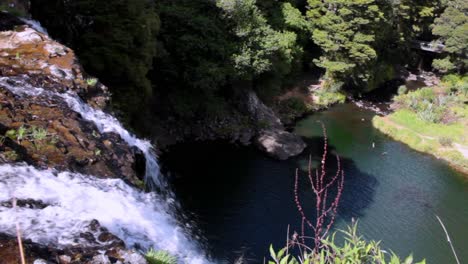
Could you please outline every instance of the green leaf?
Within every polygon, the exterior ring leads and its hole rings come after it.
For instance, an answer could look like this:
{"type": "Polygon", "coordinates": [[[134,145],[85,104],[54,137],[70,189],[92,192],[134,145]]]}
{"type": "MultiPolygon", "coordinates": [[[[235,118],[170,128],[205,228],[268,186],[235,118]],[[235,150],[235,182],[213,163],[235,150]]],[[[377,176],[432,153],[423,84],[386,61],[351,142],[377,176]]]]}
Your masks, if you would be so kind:
{"type": "Polygon", "coordinates": [[[413,258],[412,254],[406,258],[404,262],[404,264],[412,264],[413,260],[413,258]]]}
{"type": "Polygon", "coordinates": [[[273,248],[272,244],[270,244],[270,246],[269,250],[271,258],[275,260],[276,261],[277,261],[276,254],[276,253],[273,248]]]}
{"type": "Polygon", "coordinates": [[[282,249],[278,252],[277,257],[278,259],[282,259],[283,256],[286,250],[286,247],[282,249]]]}

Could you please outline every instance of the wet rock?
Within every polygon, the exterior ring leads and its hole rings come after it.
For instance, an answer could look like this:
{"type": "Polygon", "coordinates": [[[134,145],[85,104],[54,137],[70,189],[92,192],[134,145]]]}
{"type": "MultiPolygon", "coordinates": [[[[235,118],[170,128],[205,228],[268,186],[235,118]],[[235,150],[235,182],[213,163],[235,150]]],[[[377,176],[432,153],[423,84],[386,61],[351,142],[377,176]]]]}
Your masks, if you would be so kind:
{"type": "MultiPolygon", "coordinates": [[[[100,243],[96,242],[88,244],[83,242],[77,246],[71,246],[58,249],[51,245],[41,245],[28,240],[23,240],[23,246],[27,263],[48,264],[97,264],[108,263],[113,264],[117,263],[138,264],[147,264],[145,258],[139,253],[132,250],[126,250],[124,243],[100,243]]],[[[0,233],[0,264],[19,264],[21,263],[17,239],[12,236],[0,233]]],[[[93,225],[97,225],[97,232],[91,235],[97,236],[103,229],[96,220],[93,225]]],[[[112,235],[113,239],[121,240],[112,235]]]]}
{"type": "MultiPolygon", "coordinates": [[[[49,206],[49,204],[47,204],[40,200],[28,199],[20,199],[16,201],[16,206],[21,208],[36,209],[43,209],[49,206]]],[[[9,201],[0,201],[0,205],[1,207],[12,208],[13,206],[13,201],[11,200],[9,201]]]]}
{"type": "Polygon", "coordinates": [[[10,15],[0,12],[0,76],[12,76],[26,74],[33,79],[42,87],[49,89],[53,89],[50,85],[59,87],[62,91],[73,90],[79,93],[88,103],[94,107],[103,108],[111,97],[107,87],[100,83],[94,78],[85,78],[82,68],[77,59],[73,51],[67,47],[51,39],[46,35],[33,29],[16,18],[10,15]]]}
{"type": "Polygon", "coordinates": [[[300,137],[296,135],[283,130],[277,129],[268,130],[262,131],[260,135],[256,138],[256,143],[259,147],[261,149],[269,155],[273,157],[281,160],[285,160],[290,157],[298,155],[305,149],[306,145],[304,141],[300,137]]]}
{"type": "Polygon", "coordinates": [[[58,93],[64,93],[70,91],[76,92],[93,107],[100,108],[105,107],[110,95],[108,89],[95,78],[86,78],[80,65],[72,50],[51,39],[46,35],[35,30],[19,22],[13,17],[2,13],[0,17],[0,25],[5,25],[0,32],[0,76],[10,76],[4,83],[0,85],[0,135],[4,136],[7,131],[16,131],[21,128],[46,131],[47,135],[42,139],[29,138],[25,140],[9,138],[0,144],[0,163],[23,161],[40,168],[53,168],[94,175],[101,177],[118,177],[136,185],[140,185],[141,179],[141,155],[131,148],[118,135],[106,133],[102,135],[95,126],[70,109],[62,98],[38,95],[34,89],[38,88],[58,93]],[[27,95],[19,97],[11,93],[7,88],[16,86],[30,87],[27,95]]]}
{"type": "Polygon", "coordinates": [[[2,105],[0,112],[0,134],[4,135],[8,131],[17,131],[21,128],[27,129],[31,135],[25,140],[19,140],[15,138],[7,138],[4,143],[0,146],[0,150],[10,151],[9,157],[4,156],[7,152],[0,153],[0,162],[9,162],[15,155],[10,152],[16,153],[17,159],[26,161],[28,164],[43,168],[53,168],[104,177],[122,178],[131,183],[139,183],[141,177],[135,169],[137,156],[140,165],[142,157],[135,149],[128,146],[118,135],[111,133],[100,134],[94,124],[85,120],[75,112],[69,109],[61,98],[34,96],[19,97],[14,95],[0,84],[0,101],[2,105]],[[47,132],[44,138],[33,138],[32,133],[39,130],[47,132]]]}

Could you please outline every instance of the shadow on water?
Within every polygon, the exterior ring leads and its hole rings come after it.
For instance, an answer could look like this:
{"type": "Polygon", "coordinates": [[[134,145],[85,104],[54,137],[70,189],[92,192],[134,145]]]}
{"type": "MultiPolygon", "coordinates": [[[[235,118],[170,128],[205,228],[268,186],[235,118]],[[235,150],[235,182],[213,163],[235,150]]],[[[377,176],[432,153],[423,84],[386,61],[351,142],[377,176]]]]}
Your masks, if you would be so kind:
{"type": "MultiPolygon", "coordinates": [[[[263,259],[268,253],[268,249],[270,242],[277,248],[284,246],[288,224],[291,231],[300,229],[300,217],[294,202],[294,175],[296,167],[301,170],[299,193],[305,211],[313,215],[315,203],[307,175],[307,166],[309,155],[312,155],[313,164],[319,164],[320,156],[323,149],[323,138],[307,138],[308,147],[301,156],[285,161],[277,161],[264,156],[252,147],[241,147],[219,142],[184,143],[174,146],[165,154],[160,157],[166,171],[170,172],[174,189],[188,221],[195,223],[195,233],[206,241],[206,246],[214,258],[231,263],[242,254],[249,263],[263,263],[263,259]]],[[[378,181],[375,177],[359,170],[352,160],[342,158],[342,164],[345,171],[345,188],[339,210],[339,220],[349,222],[351,218],[358,218],[364,215],[367,207],[373,202],[373,198],[378,181]]],[[[334,156],[328,158],[329,175],[333,175],[336,170],[336,161],[334,156]]],[[[334,155],[334,150],[329,147],[329,153],[334,155]]]]}

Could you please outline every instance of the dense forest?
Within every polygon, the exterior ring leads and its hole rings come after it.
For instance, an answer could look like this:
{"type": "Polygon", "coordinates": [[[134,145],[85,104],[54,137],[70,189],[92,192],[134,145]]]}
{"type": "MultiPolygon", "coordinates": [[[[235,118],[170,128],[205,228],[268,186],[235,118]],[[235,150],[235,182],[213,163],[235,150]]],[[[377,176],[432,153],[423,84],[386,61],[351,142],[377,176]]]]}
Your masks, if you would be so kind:
{"type": "Polygon", "coordinates": [[[42,23],[53,37],[75,48],[87,71],[96,75],[112,88],[115,110],[120,111],[132,126],[141,132],[151,129],[140,120],[149,118],[147,113],[160,120],[170,119],[182,123],[190,121],[209,122],[237,112],[247,90],[254,89],[264,102],[269,103],[297,76],[305,72],[314,72],[322,76],[324,88],[332,91],[345,90],[352,93],[362,93],[378,88],[388,81],[397,78],[400,67],[417,67],[422,57],[421,51],[412,49],[415,41],[432,41],[445,44],[446,54],[424,54],[433,59],[432,66],[440,72],[465,72],[467,68],[468,26],[467,18],[468,4],[465,0],[415,0],[265,0],[261,1],[251,0],[240,1],[232,0],[180,0],[176,1],[118,0],[99,1],[87,0],[31,0],[31,10],[33,17],[42,23]]]}

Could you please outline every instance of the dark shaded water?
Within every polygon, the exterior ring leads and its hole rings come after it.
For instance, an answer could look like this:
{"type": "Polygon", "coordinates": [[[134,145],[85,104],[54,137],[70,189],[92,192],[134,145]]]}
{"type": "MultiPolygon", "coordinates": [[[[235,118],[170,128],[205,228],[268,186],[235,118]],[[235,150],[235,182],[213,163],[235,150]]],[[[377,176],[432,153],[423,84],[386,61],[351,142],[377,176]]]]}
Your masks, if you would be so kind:
{"type": "MultiPolygon", "coordinates": [[[[286,161],[275,161],[248,147],[240,147],[219,143],[196,143],[177,146],[162,157],[162,161],[175,177],[174,187],[183,208],[189,219],[193,220],[201,237],[205,237],[208,250],[216,259],[230,263],[242,254],[251,263],[262,263],[268,251],[268,247],[271,242],[278,248],[285,244],[287,226],[291,224],[291,230],[299,230],[300,218],[293,200],[294,172],[295,168],[305,169],[309,153],[317,161],[322,145],[321,129],[316,121],[321,120],[326,124],[330,141],[331,152],[337,152],[342,158],[346,175],[345,188],[335,228],[342,228],[354,218],[359,219],[359,231],[366,239],[383,240],[383,246],[403,256],[413,252],[416,259],[426,258],[429,263],[455,263],[442,230],[435,217],[436,213],[444,220],[462,263],[468,263],[468,185],[459,174],[442,162],[429,156],[414,151],[402,144],[394,141],[372,128],[371,121],[373,113],[345,103],[327,111],[309,116],[297,124],[295,130],[306,139],[309,146],[302,156],[286,161]]],[[[311,191],[303,180],[300,187],[306,211],[313,212],[311,191]]]]}

